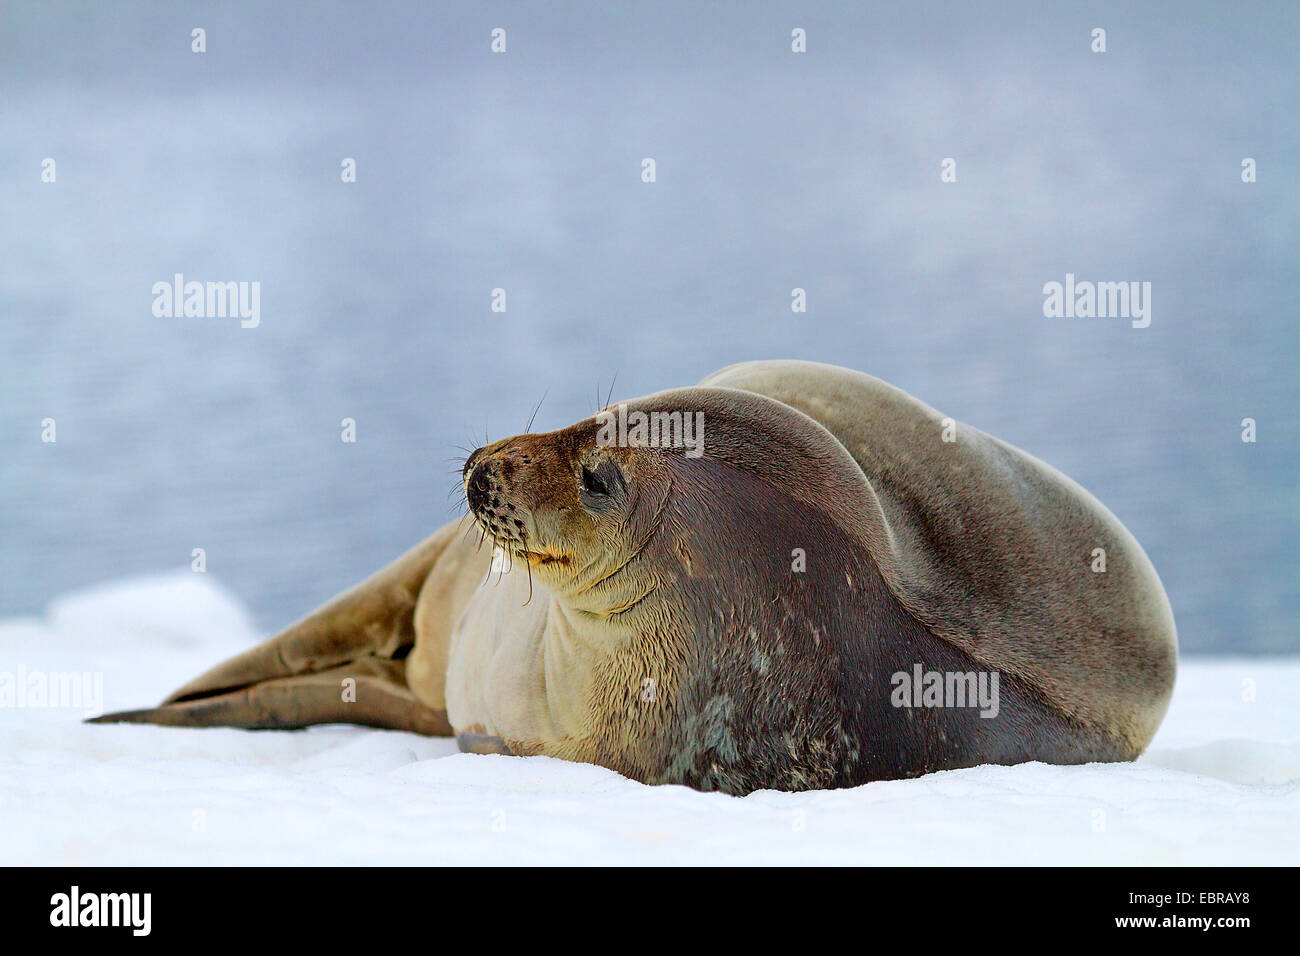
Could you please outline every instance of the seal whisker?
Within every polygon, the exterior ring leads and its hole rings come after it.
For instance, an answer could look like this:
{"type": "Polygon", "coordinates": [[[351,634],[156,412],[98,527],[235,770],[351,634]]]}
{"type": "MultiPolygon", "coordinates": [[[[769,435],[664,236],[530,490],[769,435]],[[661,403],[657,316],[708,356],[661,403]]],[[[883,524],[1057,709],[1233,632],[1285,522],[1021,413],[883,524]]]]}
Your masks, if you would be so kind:
{"type": "Polygon", "coordinates": [[[513,550],[503,545],[500,545],[505,556],[509,561],[509,567],[507,567],[505,561],[499,562],[497,585],[498,587],[504,575],[508,571],[513,571],[513,550]]]}
{"type": "Polygon", "coordinates": [[[524,432],[526,434],[531,432],[532,426],[539,411],[549,392],[549,388],[544,391],[543,395],[535,407],[525,427],[524,432]]]}
{"type": "Polygon", "coordinates": [[[471,515],[465,531],[461,539],[462,541],[471,535],[473,531],[479,528],[477,520],[471,515]]]}

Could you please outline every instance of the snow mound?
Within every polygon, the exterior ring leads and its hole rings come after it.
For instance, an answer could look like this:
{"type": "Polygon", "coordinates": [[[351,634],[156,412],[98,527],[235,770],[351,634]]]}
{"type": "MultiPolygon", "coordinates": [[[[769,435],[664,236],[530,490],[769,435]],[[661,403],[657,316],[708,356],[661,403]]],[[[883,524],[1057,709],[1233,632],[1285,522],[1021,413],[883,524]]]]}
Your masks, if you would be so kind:
{"type": "MultiPolygon", "coordinates": [[[[1150,751],[1133,764],[987,766],[844,790],[796,794],[761,792],[739,799],[676,787],[647,787],[601,768],[547,759],[462,755],[451,741],[340,725],[293,733],[84,725],[85,707],[29,705],[0,708],[0,821],[3,864],[432,864],[577,863],[681,865],[694,863],[951,864],[1295,864],[1300,856],[1300,659],[1183,660],[1171,710],[1150,751]]],[[[206,575],[179,573],[78,591],[54,602],[44,619],[0,620],[0,672],[74,672],[100,675],[104,709],[147,705],[215,662],[261,639],[245,609],[206,575]]]]}
{"type": "Polygon", "coordinates": [[[180,571],[169,574],[102,585],[75,592],[53,601],[47,613],[49,627],[56,633],[75,642],[80,634],[95,644],[120,641],[125,644],[213,650],[242,647],[259,639],[251,617],[243,606],[206,574],[180,571]]]}

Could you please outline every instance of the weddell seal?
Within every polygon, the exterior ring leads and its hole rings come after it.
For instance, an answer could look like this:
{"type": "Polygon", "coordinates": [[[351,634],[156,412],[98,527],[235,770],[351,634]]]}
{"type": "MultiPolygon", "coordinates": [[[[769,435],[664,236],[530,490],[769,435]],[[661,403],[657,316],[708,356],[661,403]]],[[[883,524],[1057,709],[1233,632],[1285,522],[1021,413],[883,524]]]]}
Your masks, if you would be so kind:
{"type": "Polygon", "coordinates": [[[499,440],[470,454],[462,473],[469,514],[275,637],[186,684],[156,709],[107,715],[96,720],[272,729],[345,722],[457,737],[463,750],[553,757],[602,765],[637,780],[735,793],[841,787],[987,763],[1124,761],[1135,758],[1150,741],[1168,706],[1175,675],[1176,629],[1161,582],[1136,540],[1096,499],[1053,468],[865,374],[806,361],[758,361],[731,366],[690,387],[614,405],[566,429],[499,440]]]}

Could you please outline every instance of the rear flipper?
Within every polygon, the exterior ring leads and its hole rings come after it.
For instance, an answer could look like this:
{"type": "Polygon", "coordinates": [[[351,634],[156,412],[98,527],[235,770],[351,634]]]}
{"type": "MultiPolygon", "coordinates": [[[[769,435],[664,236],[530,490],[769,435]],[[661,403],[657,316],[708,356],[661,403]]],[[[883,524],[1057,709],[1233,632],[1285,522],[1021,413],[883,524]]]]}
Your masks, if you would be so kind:
{"type": "Polygon", "coordinates": [[[146,723],[175,726],[227,726],[254,729],[289,729],[327,723],[348,723],[448,736],[453,732],[444,712],[423,704],[407,686],[405,657],[415,643],[414,610],[421,589],[445,547],[462,531],[459,523],[448,525],[390,565],[268,641],[213,668],[173,693],[157,708],[112,713],[91,719],[95,723],[146,723]]]}
{"type": "Polygon", "coordinates": [[[406,686],[404,661],[369,657],[316,673],[266,680],[240,689],[165,703],[157,708],[113,713],[90,719],[91,723],[145,723],[184,727],[225,726],[252,729],[294,729],[316,724],[344,723],[403,730],[428,735],[451,735],[445,713],[423,705],[406,686]]]}

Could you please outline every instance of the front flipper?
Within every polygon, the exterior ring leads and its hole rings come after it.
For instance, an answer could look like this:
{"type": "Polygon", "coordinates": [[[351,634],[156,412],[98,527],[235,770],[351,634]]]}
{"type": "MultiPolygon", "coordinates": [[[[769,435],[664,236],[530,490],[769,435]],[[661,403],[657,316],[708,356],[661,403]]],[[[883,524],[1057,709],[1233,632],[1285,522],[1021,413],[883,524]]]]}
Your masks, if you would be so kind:
{"type": "Polygon", "coordinates": [[[503,739],[495,736],[473,733],[459,733],[456,738],[459,750],[464,753],[481,754],[497,754],[509,756],[514,756],[513,752],[503,739]]]}
{"type": "Polygon", "coordinates": [[[146,723],[176,726],[228,726],[255,729],[289,729],[327,723],[351,723],[441,736],[453,733],[444,712],[421,703],[407,686],[405,657],[415,642],[414,611],[421,588],[444,550],[463,530],[459,523],[448,525],[390,565],[268,641],[213,668],[173,693],[157,708],[111,713],[90,720],[95,723],[146,723]]]}

